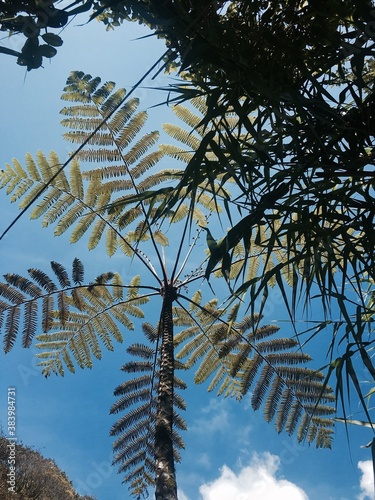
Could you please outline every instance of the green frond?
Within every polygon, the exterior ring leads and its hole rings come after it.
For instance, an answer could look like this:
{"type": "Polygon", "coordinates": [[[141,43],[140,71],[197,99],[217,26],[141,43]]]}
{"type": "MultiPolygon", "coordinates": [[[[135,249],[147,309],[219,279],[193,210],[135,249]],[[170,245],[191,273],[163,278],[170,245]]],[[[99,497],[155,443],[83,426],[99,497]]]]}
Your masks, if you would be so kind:
{"type": "Polygon", "coordinates": [[[12,203],[18,200],[24,196],[29,190],[33,185],[33,181],[32,181],[28,179],[24,179],[18,182],[17,183],[17,187],[15,186],[13,194],[10,199],[11,203],[12,203]]]}
{"type": "Polygon", "coordinates": [[[102,105],[103,103],[110,95],[115,88],[115,83],[111,81],[105,82],[102,86],[98,88],[99,82],[100,84],[100,80],[98,77],[95,81],[96,89],[90,90],[92,92],[92,99],[94,103],[98,106],[102,105]]]}
{"type": "Polygon", "coordinates": [[[122,279],[120,274],[116,272],[113,276],[112,281],[112,292],[113,298],[117,301],[122,300],[123,298],[123,284],[122,279]]]}
{"type": "Polygon", "coordinates": [[[257,342],[257,350],[263,354],[270,352],[277,352],[282,351],[296,347],[298,343],[295,339],[287,337],[288,338],[283,338],[271,339],[265,342],[257,342]]]}
{"type": "Polygon", "coordinates": [[[192,300],[189,305],[189,309],[192,311],[197,311],[202,300],[202,294],[201,290],[197,290],[193,295],[192,300]]]}
{"type": "MultiPolygon", "coordinates": [[[[245,364],[248,362],[251,351],[252,352],[253,348],[251,344],[246,344],[241,346],[241,350],[233,356],[231,358],[231,364],[230,373],[232,377],[236,377],[242,370],[245,371],[245,364]]],[[[236,348],[239,342],[236,342],[233,347],[236,348]]],[[[228,354],[231,353],[229,349],[228,354]]]]}
{"type": "Polygon", "coordinates": [[[25,158],[27,170],[30,178],[34,181],[36,181],[40,182],[42,179],[40,175],[34,160],[31,154],[27,153],[25,158]]]}
{"type": "Polygon", "coordinates": [[[5,276],[7,283],[0,283],[0,295],[5,298],[0,303],[0,318],[5,320],[4,346],[7,350],[12,348],[22,323],[22,344],[29,347],[36,332],[39,315],[43,333],[37,336],[38,342],[37,346],[41,352],[37,356],[42,359],[43,373],[47,376],[51,373],[63,373],[65,361],[68,362],[67,369],[72,372],[74,361],[80,368],[91,367],[93,358],[101,359],[101,343],[109,350],[113,350],[113,341],[122,342],[123,338],[119,325],[124,325],[128,329],[135,329],[129,315],[142,318],[144,314],[139,306],[146,302],[149,298],[136,295],[139,281],[134,280],[134,302],[122,302],[122,285],[120,275],[111,273],[102,273],[89,288],[82,286],[83,276],[83,264],[76,258],[72,266],[72,274],[73,288],[66,268],[57,262],[51,262],[52,271],[59,284],[59,288],[47,274],[37,268],[28,270],[31,280],[15,274],[9,274],[5,276]]]}
{"type": "Polygon", "coordinates": [[[160,160],[163,156],[163,153],[160,151],[154,151],[141,158],[140,160],[135,166],[131,168],[130,172],[133,179],[137,179],[139,178],[155,166],[160,160]]]}
{"type": "MultiPolygon", "coordinates": [[[[61,195],[60,199],[51,206],[48,209],[43,218],[42,225],[46,227],[53,223],[57,220],[66,212],[68,208],[76,202],[76,200],[71,194],[67,193],[61,195]]],[[[43,214],[39,215],[37,211],[34,215],[38,217],[43,214]]]]}
{"type": "Polygon", "coordinates": [[[136,275],[130,280],[127,293],[127,301],[131,301],[137,297],[139,293],[139,288],[141,283],[141,279],[140,275],[136,275]]]}
{"type": "MultiPolygon", "coordinates": [[[[125,150],[128,146],[134,139],[143,127],[147,119],[147,112],[143,111],[133,116],[126,126],[123,126],[116,140],[116,144],[120,151],[125,150]]],[[[150,145],[154,144],[154,140],[150,145]]],[[[149,148],[147,146],[146,150],[149,148]]]]}
{"type": "MultiPolygon", "coordinates": [[[[90,235],[88,243],[88,248],[89,250],[93,250],[98,244],[103,233],[106,228],[106,221],[103,219],[97,219],[95,223],[90,235]]],[[[96,214],[94,214],[94,217],[96,217],[96,214]]]]}
{"type": "Polygon", "coordinates": [[[208,392],[212,392],[223,379],[227,374],[227,369],[222,363],[217,370],[215,375],[212,379],[208,387],[208,392]]]}
{"type": "MultiPolygon", "coordinates": [[[[114,305],[111,309],[111,313],[117,321],[123,325],[129,330],[134,330],[134,326],[133,322],[129,319],[128,314],[130,314],[134,317],[140,319],[144,317],[144,312],[139,308],[131,304],[123,303],[117,304],[119,305],[114,305]]],[[[120,336],[117,337],[120,338],[120,336]]]]}
{"type": "MultiPolygon", "coordinates": [[[[108,96],[104,102],[100,104],[100,109],[102,116],[106,116],[114,110],[124,99],[126,94],[126,90],[122,88],[118,89],[110,95],[108,96]]],[[[96,94],[94,97],[94,101],[95,103],[96,94]]]]}
{"type": "MultiPolygon", "coordinates": [[[[49,358],[38,363],[38,367],[39,366],[43,367],[42,374],[46,377],[48,377],[53,373],[57,375],[64,376],[64,370],[62,362],[57,358],[56,354],[52,353],[45,353],[47,355],[43,357],[49,358]]],[[[40,356],[39,354],[36,356],[40,356]]]]}
{"type": "Polygon", "coordinates": [[[123,160],[127,166],[133,165],[135,163],[140,160],[142,156],[146,154],[149,149],[155,144],[159,136],[158,132],[152,132],[147,134],[146,134],[140,139],[136,143],[130,150],[123,155],[123,160]]]}
{"type": "Polygon", "coordinates": [[[282,364],[289,365],[300,365],[307,362],[311,361],[312,357],[307,354],[300,352],[288,352],[286,353],[277,353],[269,354],[265,355],[265,359],[272,365],[278,365],[282,364]]]}
{"type": "Polygon", "coordinates": [[[241,386],[241,392],[243,395],[247,394],[254,380],[257,375],[259,370],[263,363],[263,358],[259,354],[255,354],[253,358],[248,359],[243,365],[243,373],[239,373],[239,375],[241,386]]]}
{"type": "Polygon", "coordinates": [[[283,392],[276,416],[275,425],[276,430],[280,433],[284,428],[288,418],[292,406],[293,400],[293,393],[287,386],[283,392]]]}
{"type": "Polygon", "coordinates": [[[162,246],[169,246],[169,241],[167,237],[162,231],[158,230],[157,230],[152,233],[153,235],[154,241],[162,246]]]}
{"type": "Polygon", "coordinates": [[[59,166],[56,164],[52,164],[50,165],[46,157],[42,151],[38,150],[36,154],[36,156],[37,164],[41,173],[44,183],[48,183],[52,177],[54,173],[58,170],[59,166]]]}
{"type": "MultiPolygon", "coordinates": [[[[326,428],[331,419],[323,418],[334,413],[336,409],[324,403],[334,402],[335,398],[331,388],[324,386],[324,374],[301,366],[310,361],[310,356],[298,350],[299,344],[294,338],[275,337],[279,329],[275,324],[259,326],[260,315],[247,316],[237,323],[236,321],[240,306],[235,305],[226,313],[227,321],[219,322],[215,319],[216,313],[207,315],[207,304],[202,311],[197,305],[193,309],[196,317],[201,325],[195,332],[192,327],[176,334],[175,342],[180,348],[176,355],[177,359],[186,359],[185,366],[190,367],[199,361],[195,376],[195,383],[201,383],[210,380],[208,391],[218,387],[218,393],[240,399],[251,391],[252,395],[251,404],[254,411],[264,407],[264,417],[267,422],[275,421],[276,431],[280,432],[284,429],[291,434],[296,431],[301,435],[310,431],[304,431],[299,427],[304,423],[317,425],[313,419],[319,418],[319,425],[326,428]],[[304,414],[308,416],[307,420],[303,418],[304,414]]],[[[211,310],[216,304],[211,302],[211,310]]],[[[198,295],[197,303],[201,302],[198,295]]],[[[316,440],[315,445],[321,445],[316,440]]]]}
{"type": "Polygon", "coordinates": [[[198,126],[201,121],[201,117],[195,114],[189,109],[186,107],[182,105],[175,105],[172,109],[178,118],[179,118],[186,123],[189,127],[191,129],[200,130],[196,128],[198,127],[198,126]]]}
{"type": "Polygon", "coordinates": [[[246,273],[246,281],[250,280],[256,277],[258,274],[259,269],[260,265],[260,259],[254,256],[250,256],[249,258],[249,262],[246,273]]]}
{"type": "Polygon", "coordinates": [[[64,170],[61,169],[62,164],[57,155],[54,151],[51,151],[49,155],[49,164],[51,173],[56,174],[58,170],[59,172],[53,182],[61,191],[68,192],[70,191],[70,186],[65,174],[64,170]]]}
{"type": "Polygon", "coordinates": [[[106,231],[106,249],[107,255],[111,257],[112,256],[116,253],[117,247],[117,232],[109,226],[106,231]]]}
{"type": "Polygon", "coordinates": [[[3,188],[8,184],[11,179],[13,179],[15,174],[13,170],[10,166],[9,163],[5,163],[4,169],[0,169],[0,187],[3,188]]]}
{"type": "MultiPolygon", "coordinates": [[[[182,331],[175,335],[175,342],[178,346],[182,343],[194,336],[194,338],[185,344],[177,354],[176,352],[176,359],[182,359],[194,352],[197,348],[201,346],[203,339],[206,339],[206,337],[202,335],[196,335],[200,330],[198,326],[194,326],[189,328],[182,331]]],[[[190,365],[191,361],[189,358],[188,364],[190,365]]],[[[202,356],[205,354],[202,352],[202,356]]]]}
{"type": "Polygon", "coordinates": [[[170,180],[175,180],[179,175],[179,171],[169,169],[167,170],[161,170],[157,173],[151,174],[144,179],[138,184],[138,188],[140,192],[146,191],[155,187],[170,180]]]}
{"type": "Polygon", "coordinates": [[[137,219],[139,216],[143,215],[143,212],[141,206],[137,205],[139,206],[132,207],[121,215],[118,220],[117,223],[119,230],[122,230],[137,219]]]}
{"type": "MultiPolygon", "coordinates": [[[[215,351],[208,351],[205,356],[201,364],[195,373],[194,380],[196,384],[200,384],[206,381],[221,365],[221,363],[215,351]]],[[[194,363],[197,359],[203,355],[201,352],[199,355],[190,358],[188,362],[194,363]]]]}
{"type": "Polygon", "coordinates": [[[129,257],[133,257],[136,252],[136,250],[133,246],[133,240],[132,240],[127,236],[122,236],[122,237],[118,239],[118,243],[119,247],[124,254],[129,257]]]}
{"type": "MultiPolygon", "coordinates": [[[[191,102],[198,111],[200,111],[204,116],[207,112],[208,107],[207,109],[206,101],[204,97],[199,96],[191,99],[191,102]]],[[[179,107],[177,104],[176,107],[179,107]]]]}
{"type": "Polygon", "coordinates": [[[69,347],[73,355],[76,362],[81,369],[85,367],[92,368],[92,361],[88,346],[84,341],[82,337],[82,331],[80,331],[69,341],[69,347]]]}
{"type": "Polygon", "coordinates": [[[69,209],[65,214],[59,221],[55,228],[54,233],[55,236],[59,236],[68,230],[82,215],[85,210],[85,206],[82,204],[78,204],[69,209]]]}
{"type": "Polygon", "coordinates": [[[13,191],[17,185],[21,182],[22,178],[20,179],[16,172],[11,168],[9,164],[5,164],[6,170],[2,171],[1,170],[1,175],[2,179],[1,186],[3,187],[7,186],[6,193],[8,195],[13,192],[13,191]]]}
{"type": "Polygon", "coordinates": [[[117,134],[123,129],[125,125],[138,108],[139,104],[139,98],[131,98],[125,103],[120,108],[111,118],[107,123],[108,128],[115,134],[117,134]]]}
{"type": "MultiPolygon", "coordinates": [[[[92,132],[101,124],[102,120],[99,114],[93,106],[89,108],[96,111],[92,113],[94,116],[90,116],[86,111],[89,107],[86,107],[84,114],[78,113],[79,112],[73,113],[73,117],[68,118],[64,119],[60,122],[63,126],[72,129],[76,129],[77,132],[80,131],[92,132]]],[[[67,140],[71,142],[80,142],[69,139],[70,133],[66,133],[62,136],[67,140]]],[[[89,138],[89,134],[85,134],[85,138],[89,138]]],[[[82,135],[82,141],[84,138],[82,135]]]]}
{"type": "Polygon", "coordinates": [[[194,152],[190,151],[186,151],[179,147],[172,145],[166,145],[164,144],[159,146],[159,148],[163,155],[168,156],[178,161],[182,161],[184,163],[188,164],[193,157],[194,156],[194,152]]]}
{"type": "MultiPolygon", "coordinates": [[[[79,105],[72,105],[68,107],[65,107],[60,110],[60,114],[65,116],[76,117],[82,117],[91,118],[98,117],[100,114],[96,107],[91,104],[83,104],[79,105]]],[[[68,123],[65,119],[61,121],[64,126],[68,126],[68,123]]]]}
{"type": "MultiPolygon", "coordinates": [[[[71,243],[79,241],[92,224],[93,229],[89,238],[89,248],[95,248],[105,233],[107,253],[112,256],[119,247],[129,254],[133,253],[122,242],[119,244],[116,224],[120,221],[124,228],[125,220],[120,210],[114,217],[104,212],[110,204],[113,194],[120,191],[136,191],[133,181],[140,178],[156,165],[162,156],[162,151],[149,151],[158,139],[158,132],[151,132],[137,139],[147,119],[147,112],[136,112],[139,102],[134,98],[123,104],[125,89],[115,90],[114,82],[101,83],[100,78],[94,78],[81,72],[73,72],[67,80],[62,99],[73,104],[62,109],[61,113],[64,117],[62,121],[63,126],[69,129],[65,135],[66,139],[78,145],[88,139],[90,134],[118,104],[122,103],[107,123],[89,139],[89,147],[81,151],[71,163],[68,182],[64,170],[60,170],[62,163],[53,151],[48,158],[39,150],[35,160],[28,154],[26,158],[27,172],[16,159],[12,167],[8,165],[1,175],[1,184],[8,187],[8,193],[14,192],[14,199],[21,199],[21,206],[25,207],[41,192],[47,183],[56,175],[31,214],[32,219],[43,216],[43,226],[55,223],[55,235],[63,234],[68,228],[72,228],[71,243]],[[89,173],[81,173],[77,158],[85,161],[111,164],[94,170],[89,173]],[[100,183],[105,176],[107,172],[112,180],[108,183],[100,183]],[[89,179],[87,187],[83,179],[89,179]]],[[[151,179],[146,178],[142,181],[152,187],[156,185],[151,179]]],[[[138,235],[136,231],[130,233],[129,238],[136,239],[138,235]]],[[[156,234],[156,238],[165,244],[165,239],[156,234]]],[[[139,193],[145,187],[139,186],[139,193]]]]}
{"type": "Polygon", "coordinates": [[[77,156],[81,161],[101,163],[109,163],[118,162],[122,161],[122,157],[120,152],[111,148],[105,148],[96,149],[92,148],[87,148],[79,152],[77,156]]]}
{"type": "Polygon", "coordinates": [[[25,171],[18,160],[14,158],[13,161],[14,170],[16,174],[17,177],[22,178],[26,178],[27,176],[26,172],[25,171]]]}
{"type": "Polygon", "coordinates": [[[78,160],[75,157],[70,164],[70,181],[71,193],[75,198],[80,199],[84,199],[84,194],[83,181],[81,172],[78,160]]]}
{"type": "Polygon", "coordinates": [[[247,335],[247,338],[250,342],[255,340],[257,341],[273,335],[279,331],[280,327],[277,327],[279,326],[272,324],[268,324],[270,325],[265,325],[257,328],[247,335]]]}
{"type": "Polygon", "coordinates": [[[66,350],[62,350],[62,353],[61,353],[63,361],[68,370],[72,373],[75,373],[75,369],[74,364],[68,351],[66,350]]]}
{"type": "Polygon", "coordinates": [[[89,212],[89,213],[82,215],[79,217],[79,221],[75,228],[73,230],[70,237],[70,241],[71,243],[75,243],[81,239],[95,221],[96,217],[96,213],[94,212],[89,212]]]}
{"type": "Polygon", "coordinates": [[[194,151],[198,150],[201,140],[202,139],[195,136],[185,129],[175,125],[171,124],[163,124],[163,128],[167,134],[175,140],[180,142],[189,147],[190,150],[194,151]]]}
{"type": "Polygon", "coordinates": [[[46,211],[53,207],[62,195],[62,191],[56,187],[51,187],[47,195],[43,197],[42,201],[38,202],[37,204],[31,212],[30,217],[32,219],[36,219],[44,215],[46,211]]]}
{"type": "MultiPolygon", "coordinates": [[[[178,307],[173,307],[173,322],[175,326],[190,326],[194,324],[194,320],[190,312],[178,307]]],[[[181,341],[177,337],[178,333],[177,332],[174,338],[175,345],[178,345],[181,341]]]]}
{"type": "Polygon", "coordinates": [[[304,410],[306,411],[306,407],[303,406],[300,401],[296,400],[293,403],[286,422],[285,427],[286,432],[290,435],[294,433],[296,429],[301,416],[304,410]]]}

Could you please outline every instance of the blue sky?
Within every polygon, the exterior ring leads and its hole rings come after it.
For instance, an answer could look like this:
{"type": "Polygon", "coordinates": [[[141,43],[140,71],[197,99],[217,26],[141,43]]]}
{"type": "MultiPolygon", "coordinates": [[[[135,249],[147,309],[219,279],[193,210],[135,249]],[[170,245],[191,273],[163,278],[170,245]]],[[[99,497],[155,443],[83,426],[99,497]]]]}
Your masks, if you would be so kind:
{"type": "MultiPolygon", "coordinates": [[[[188,432],[184,434],[186,449],[182,454],[182,463],[176,468],[181,500],[242,500],[257,499],[364,500],[372,497],[369,450],[360,448],[371,439],[369,431],[361,428],[351,428],[349,444],[343,427],[337,426],[333,450],[319,450],[296,442],[296,438],[276,434],[273,425],[264,424],[261,410],[254,413],[246,397],[241,403],[217,398],[202,387],[193,385],[190,377],[186,394],[188,432]]],[[[111,467],[112,455],[109,430],[115,419],[109,415],[109,408],[114,403],[113,389],[124,380],[120,367],[126,360],[125,345],[117,345],[114,353],[104,352],[103,359],[94,363],[93,370],[85,370],[59,378],[44,379],[36,365],[34,347],[24,351],[17,345],[8,355],[1,354],[0,377],[0,420],[4,433],[6,429],[6,388],[13,385],[17,390],[17,437],[52,459],[63,469],[80,493],[93,495],[99,500],[130,498],[115,468],[111,467]]],[[[0,157],[2,165],[15,157],[22,161],[26,152],[55,150],[62,159],[71,148],[61,138],[62,128],[59,123],[60,96],[70,70],[81,70],[129,89],[164,51],[164,45],[153,37],[134,41],[148,32],[136,24],[127,24],[111,33],[95,23],[78,28],[73,21],[63,34],[64,42],[57,55],[45,68],[27,73],[11,57],[1,56],[0,157]]],[[[54,238],[50,229],[42,229],[39,221],[30,221],[27,213],[0,243],[0,275],[10,272],[25,273],[29,267],[48,268],[49,261],[56,260],[68,267],[76,255],[83,260],[91,277],[105,270],[117,270],[125,277],[137,274],[126,259],[107,259],[103,250],[87,251],[83,243],[70,246],[66,237],[54,238]]],[[[11,206],[2,189],[0,193],[0,233],[18,213],[17,207],[11,206]]],[[[274,292],[265,315],[264,323],[287,318],[279,295],[274,292]]],[[[168,107],[149,109],[151,129],[160,129],[162,123],[173,119],[168,107]]],[[[163,94],[149,88],[136,91],[143,107],[149,107],[167,97],[163,94]]],[[[160,76],[155,80],[147,79],[145,86],[156,88],[172,80],[160,76]]],[[[139,339],[137,329],[127,337],[131,343],[139,339]]],[[[291,328],[286,321],[279,324],[287,336],[291,328]]],[[[149,308],[151,323],[158,305],[149,308]]],[[[316,346],[316,356],[321,355],[323,349],[316,346]]],[[[312,312],[315,320],[320,315],[318,309],[312,312]]],[[[356,402],[352,400],[352,412],[356,412],[356,402]]]]}

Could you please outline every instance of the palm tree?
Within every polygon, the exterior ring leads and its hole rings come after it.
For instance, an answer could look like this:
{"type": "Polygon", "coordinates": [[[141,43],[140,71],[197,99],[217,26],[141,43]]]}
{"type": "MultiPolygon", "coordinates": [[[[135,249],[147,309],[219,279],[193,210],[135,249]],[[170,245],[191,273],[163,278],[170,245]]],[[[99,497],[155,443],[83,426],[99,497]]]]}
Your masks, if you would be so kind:
{"type": "MultiPolygon", "coordinates": [[[[257,410],[264,402],[266,421],[275,419],[276,431],[298,432],[298,440],[307,439],[319,446],[331,446],[332,421],[329,417],[334,410],[328,403],[335,400],[321,373],[301,366],[311,358],[299,351],[297,340],[277,337],[278,326],[260,326],[261,316],[253,313],[239,320],[239,304],[235,303],[230,307],[220,307],[216,298],[203,303],[201,291],[189,292],[207,274],[202,265],[187,269],[197,244],[205,228],[212,256],[217,245],[206,226],[208,216],[220,210],[218,199],[228,202],[229,196],[222,186],[222,179],[204,178],[192,194],[187,187],[185,196],[192,201],[179,203],[159,224],[150,225],[164,205],[163,191],[169,194],[168,181],[181,178],[183,171],[171,169],[156,171],[152,168],[160,161],[167,149],[151,150],[159,135],[155,131],[137,138],[146,120],[146,113],[138,110],[137,99],[124,100],[125,91],[81,72],[74,72],[69,77],[61,99],[72,104],[62,109],[63,123],[69,130],[63,137],[77,145],[89,143],[89,149],[80,148],[71,162],[69,180],[56,154],[26,155],[26,170],[17,159],[2,172],[0,180],[13,201],[21,198],[21,209],[42,196],[31,212],[32,219],[41,217],[43,226],[55,225],[55,235],[60,235],[71,229],[70,242],[75,243],[88,234],[88,248],[93,249],[105,238],[106,253],[111,256],[117,253],[138,261],[152,282],[144,284],[138,274],[125,284],[118,272],[104,272],[91,281],[85,280],[84,264],[76,257],[70,271],[60,263],[51,261],[51,272],[33,268],[28,270],[28,277],[8,272],[0,286],[0,315],[4,321],[4,350],[10,352],[20,332],[24,348],[30,346],[37,331],[40,311],[42,332],[37,336],[40,365],[45,376],[92,366],[94,358],[100,359],[102,348],[113,349],[113,341],[122,342],[121,325],[130,331],[135,328],[131,317],[144,318],[143,306],[153,297],[161,298],[160,316],[156,328],[145,322],[143,330],[151,345],[133,344],[127,352],[142,359],[125,363],[123,369],[132,377],[114,391],[122,397],[112,407],[112,413],[126,412],[113,427],[111,433],[120,436],[115,443],[116,459],[134,496],[140,498],[150,485],[155,485],[157,499],[177,499],[177,489],[174,465],[183,442],[176,430],[186,427],[178,412],[185,404],[174,389],[185,385],[176,375],[175,369],[188,369],[200,360],[195,382],[201,383],[213,376],[208,389],[219,387],[219,394],[241,398],[254,386],[253,407],[257,410]],[[178,227],[178,237],[173,239],[174,253],[171,267],[167,263],[168,229],[178,227]],[[98,162],[104,166],[81,169],[80,162],[98,162]],[[163,182],[158,199],[150,198],[149,193],[163,182]],[[192,220],[199,222],[194,237],[192,220]]],[[[212,274],[223,274],[228,281],[233,278],[222,265],[212,269],[212,274]]],[[[242,256],[238,247],[237,258],[241,268],[242,256]]]]}

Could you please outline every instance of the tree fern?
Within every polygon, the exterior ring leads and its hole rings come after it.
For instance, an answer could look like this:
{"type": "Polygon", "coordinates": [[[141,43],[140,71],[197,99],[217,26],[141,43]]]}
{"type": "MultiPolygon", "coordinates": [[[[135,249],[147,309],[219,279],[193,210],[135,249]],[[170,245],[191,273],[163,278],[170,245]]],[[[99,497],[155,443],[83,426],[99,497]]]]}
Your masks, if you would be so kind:
{"type": "Polygon", "coordinates": [[[38,335],[36,347],[42,351],[38,356],[45,375],[52,373],[64,374],[64,366],[70,371],[75,371],[74,361],[81,367],[92,367],[92,357],[100,359],[102,350],[99,341],[109,350],[113,350],[113,341],[122,342],[123,338],[119,325],[123,325],[130,330],[135,329],[130,317],[143,318],[143,313],[139,306],[147,302],[148,298],[138,294],[139,281],[137,277],[127,285],[130,289],[125,300],[119,290],[124,288],[120,276],[113,273],[106,273],[98,276],[94,282],[86,285],[82,283],[84,270],[81,262],[75,258],[72,268],[72,277],[70,278],[66,269],[58,262],[51,262],[53,276],[57,283],[43,271],[36,269],[29,269],[29,279],[15,274],[5,274],[5,283],[0,283],[0,296],[2,296],[0,315],[6,318],[3,342],[6,353],[12,348],[22,327],[22,347],[29,347],[38,328],[38,310],[41,314],[41,322],[43,333],[38,335]]]}
{"type": "MultiPolygon", "coordinates": [[[[138,375],[116,391],[120,398],[113,407],[113,412],[126,412],[112,431],[120,439],[115,444],[117,460],[134,496],[144,494],[148,485],[155,484],[157,498],[175,498],[177,494],[174,464],[183,443],[177,431],[186,427],[177,410],[184,409],[184,402],[173,389],[185,386],[175,375],[175,369],[182,365],[176,360],[174,343],[183,347],[178,355],[187,357],[184,369],[197,364],[196,383],[211,379],[209,390],[218,389],[219,394],[241,397],[254,387],[254,408],[264,404],[266,420],[276,419],[277,431],[285,429],[329,447],[329,421],[323,417],[330,412],[321,406],[320,399],[330,397],[329,389],[321,390],[321,381],[299,367],[309,359],[305,355],[291,351],[296,345],[287,339],[268,339],[278,329],[270,326],[259,327],[259,317],[253,314],[238,321],[239,304],[228,311],[219,305],[217,298],[205,301],[201,292],[192,289],[197,281],[209,276],[201,263],[187,271],[186,267],[205,227],[207,233],[207,214],[221,211],[218,200],[228,203],[230,195],[225,186],[228,179],[205,176],[197,168],[197,185],[183,188],[182,200],[165,213],[166,201],[171,189],[169,184],[183,177],[184,171],[171,169],[158,171],[154,168],[165,153],[170,154],[169,148],[153,149],[159,134],[152,132],[139,136],[146,122],[146,113],[138,110],[138,100],[124,101],[125,91],[80,72],[73,72],[69,78],[62,97],[67,104],[63,111],[63,124],[68,130],[64,137],[75,146],[87,144],[87,149],[78,149],[66,175],[55,153],[46,156],[39,151],[34,159],[27,154],[25,168],[15,159],[0,176],[1,185],[26,208],[36,197],[38,202],[31,212],[33,218],[41,217],[43,227],[54,223],[56,236],[71,230],[71,243],[86,237],[90,250],[105,240],[107,254],[111,256],[120,251],[138,261],[156,284],[141,284],[139,276],[125,284],[118,273],[103,272],[91,282],[85,281],[83,264],[76,258],[69,273],[61,263],[51,262],[51,272],[30,268],[27,277],[8,274],[0,285],[0,322],[4,323],[4,348],[9,352],[20,333],[25,347],[30,345],[40,323],[36,346],[40,364],[46,376],[92,366],[94,359],[100,359],[103,346],[112,351],[114,342],[123,341],[123,329],[134,330],[132,318],[141,319],[144,314],[142,307],[153,295],[162,299],[158,329],[144,324],[144,333],[153,347],[134,344],[127,353],[141,358],[125,364],[125,372],[138,375]],[[179,239],[173,238],[171,247],[172,257],[166,254],[170,239],[170,224],[182,222],[179,239]],[[197,232],[192,236],[192,221],[198,221],[197,232]],[[158,186],[158,197],[152,194],[158,186]]],[[[266,252],[268,233],[258,224],[257,232],[235,243],[231,256],[239,265],[230,271],[221,242],[216,243],[220,255],[209,273],[223,274],[228,281],[237,280],[247,265],[249,247],[260,265],[252,265],[245,277],[251,279],[262,265],[270,276],[274,272],[266,252]]],[[[229,160],[221,152],[213,130],[208,130],[195,121],[196,139],[192,138],[173,127],[168,130],[178,139],[180,135],[190,148],[206,140],[212,147],[201,162],[229,160]]],[[[192,114],[179,109],[178,113],[190,124],[196,120],[192,114]]],[[[233,117],[229,114],[226,122],[231,125],[233,117]]]]}
{"type": "MultiPolygon", "coordinates": [[[[114,395],[120,397],[111,407],[111,414],[122,414],[121,418],[112,426],[110,434],[117,438],[114,444],[115,457],[113,462],[119,466],[119,472],[124,474],[124,482],[129,483],[129,489],[132,495],[138,498],[146,496],[149,488],[155,486],[154,442],[157,401],[157,387],[159,359],[155,350],[155,343],[158,335],[157,330],[148,324],[143,324],[143,331],[147,330],[151,345],[133,344],[127,350],[129,355],[138,359],[128,362],[122,367],[122,371],[132,376],[114,390],[114,395]]],[[[178,432],[186,429],[186,424],[177,411],[186,409],[186,405],[181,397],[175,392],[175,405],[174,424],[176,428],[174,432],[174,456],[176,461],[180,461],[179,449],[184,448],[184,444],[178,432]]],[[[175,385],[181,390],[187,386],[175,376],[175,385]]]]}
{"type": "MultiPolygon", "coordinates": [[[[152,214],[156,213],[157,205],[148,206],[147,195],[141,202],[133,203],[135,195],[142,198],[142,194],[163,183],[180,178],[183,172],[179,170],[168,170],[152,171],[165,153],[160,149],[153,149],[158,138],[158,132],[151,132],[137,138],[146,123],[147,115],[144,111],[138,111],[139,103],[135,97],[124,103],[115,111],[116,106],[123,100],[125,93],[123,89],[115,90],[114,82],[101,83],[99,78],[93,78],[80,72],[73,72],[67,81],[62,99],[70,104],[62,109],[63,119],[62,124],[70,130],[64,134],[64,139],[79,145],[88,140],[90,147],[79,152],[70,164],[69,179],[60,168],[62,163],[53,151],[48,158],[39,150],[34,161],[29,153],[26,157],[26,170],[17,159],[13,161],[13,165],[7,164],[0,177],[1,186],[6,187],[12,201],[20,200],[20,207],[25,208],[40,192],[42,197],[31,213],[31,218],[42,218],[42,226],[55,225],[55,234],[60,235],[71,229],[71,242],[77,242],[88,233],[88,247],[93,250],[105,236],[107,253],[112,256],[118,249],[129,251],[129,237],[133,239],[134,223],[140,228],[152,214]],[[80,162],[99,163],[102,167],[81,169],[80,162]],[[110,112],[114,114],[91,138],[92,133],[110,112]]],[[[199,204],[209,209],[218,208],[212,201],[212,197],[203,194],[204,190],[220,189],[215,183],[203,181],[199,204]]],[[[177,223],[188,210],[181,205],[177,212],[171,212],[170,221],[177,223]]],[[[194,207],[191,215],[205,225],[205,217],[198,207],[194,207]]],[[[159,228],[155,236],[163,245],[167,241],[159,228]]]]}
{"type": "Polygon", "coordinates": [[[333,421],[331,417],[335,411],[335,407],[325,403],[335,403],[335,397],[330,387],[324,385],[324,374],[301,366],[311,360],[310,356],[298,350],[299,345],[297,341],[290,337],[285,338],[275,337],[279,329],[276,325],[258,327],[259,318],[249,316],[240,322],[224,323],[223,318],[218,322],[214,315],[203,325],[200,332],[195,328],[186,329],[175,336],[175,344],[181,348],[175,357],[184,361],[187,367],[198,365],[195,375],[195,382],[199,384],[211,379],[208,390],[218,389],[218,393],[241,399],[251,391],[251,404],[254,410],[264,407],[264,417],[267,422],[274,420],[277,432],[285,430],[290,434],[296,432],[299,441],[306,438],[310,442],[315,441],[316,447],[331,447],[333,421]],[[310,427],[316,431],[309,432],[310,427]]]}

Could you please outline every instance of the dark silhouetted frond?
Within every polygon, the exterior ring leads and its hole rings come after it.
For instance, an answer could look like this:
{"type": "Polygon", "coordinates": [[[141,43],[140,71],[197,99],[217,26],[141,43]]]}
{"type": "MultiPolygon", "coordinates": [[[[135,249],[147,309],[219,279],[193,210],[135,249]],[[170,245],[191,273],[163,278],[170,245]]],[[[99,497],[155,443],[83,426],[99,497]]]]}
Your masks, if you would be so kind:
{"type": "Polygon", "coordinates": [[[0,283],[0,295],[3,299],[0,303],[0,317],[4,331],[3,341],[5,350],[9,351],[13,346],[18,334],[22,332],[22,346],[29,347],[38,329],[39,319],[41,333],[36,337],[38,341],[36,347],[41,351],[38,355],[45,377],[52,373],[64,374],[64,367],[73,372],[75,371],[74,362],[82,368],[91,367],[93,357],[100,360],[103,344],[106,349],[113,350],[113,341],[122,342],[123,336],[120,324],[130,330],[135,329],[131,317],[142,318],[144,314],[140,306],[146,303],[148,299],[147,295],[139,295],[140,279],[136,276],[129,285],[127,300],[123,300],[123,285],[120,277],[117,273],[107,272],[100,275],[90,284],[83,285],[84,268],[80,259],[74,259],[70,274],[60,263],[51,262],[52,276],[39,269],[29,269],[29,279],[13,273],[5,275],[6,283],[0,283]]]}
{"type": "Polygon", "coordinates": [[[84,277],[84,268],[82,262],[77,258],[76,257],[73,261],[72,270],[72,278],[73,282],[75,285],[79,285],[83,283],[84,277]]]}
{"type": "MultiPolygon", "coordinates": [[[[140,344],[133,344],[127,348],[127,353],[134,358],[123,366],[122,370],[133,377],[116,388],[114,394],[120,398],[111,406],[110,414],[125,412],[111,428],[110,434],[117,437],[113,446],[115,454],[113,462],[119,466],[119,472],[125,473],[124,482],[128,483],[131,495],[137,498],[147,494],[147,489],[155,484],[155,449],[154,444],[157,401],[158,369],[158,363],[155,354],[155,344],[158,328],[144,322],[142,329],[150,341],[150,345],[140,344]]],[[[186,406],[182,397],[175,390],[174,395],[174,414],[173,418],[174,426],[172,439],[174,448],[174,457],[177,462],[180,458],[178,450],[185,447],[179,432],[186,429],[186,423],[179,414],[179,410],[184,410],[186,406]]],[[[175,389],[185,388],[185,384],[175,376],[175,389]]]]}

